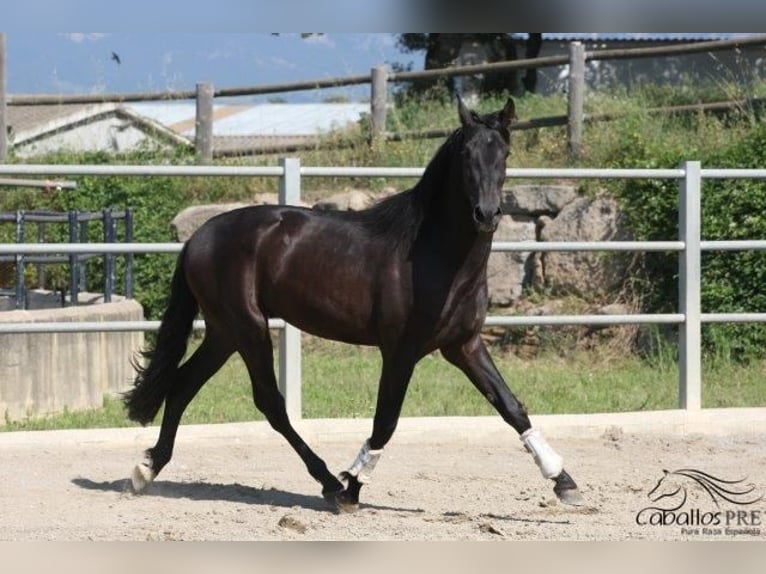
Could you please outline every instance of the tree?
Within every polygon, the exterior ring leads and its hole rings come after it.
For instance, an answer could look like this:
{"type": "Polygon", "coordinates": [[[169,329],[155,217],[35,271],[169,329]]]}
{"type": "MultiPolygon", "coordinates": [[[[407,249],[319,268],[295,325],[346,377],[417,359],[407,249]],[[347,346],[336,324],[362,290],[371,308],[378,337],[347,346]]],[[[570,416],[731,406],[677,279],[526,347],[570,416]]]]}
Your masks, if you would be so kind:
{"type": "MultiPolygon", "coordinates": [[[[519,40],[511,33],[486,33],[466,34],[444,33],[407,33],[398,35],[397,44],[403,52],[425,52],[424,66],[425,70],[444,68],[464,63],[478,63],[517,60],[517,44],[519,40]]],[[[505,91],[519,95],[525,91],[534,92],[536,87],[536,69],[528,69],[523,71],[515,70],[485,74],[473,79],[479,83],[478,95],[495,94],[505,91]]],[[[452,95],[467,82],[455,77],[446,77],[434,80],[424,80],[413,82],[412,89],[418,92],[425,91],[441,85],[452,95]]],[[[542,42],[542,33],[529,33],[524,45],[524,58],[534,58],[538,56],[542,42]]]]}

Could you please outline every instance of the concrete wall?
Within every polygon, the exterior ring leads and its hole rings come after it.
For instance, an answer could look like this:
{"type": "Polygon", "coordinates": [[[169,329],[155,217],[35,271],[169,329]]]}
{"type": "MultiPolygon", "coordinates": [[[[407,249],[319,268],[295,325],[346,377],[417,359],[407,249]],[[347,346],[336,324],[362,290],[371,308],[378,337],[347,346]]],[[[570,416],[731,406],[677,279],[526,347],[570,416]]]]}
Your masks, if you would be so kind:
{"type": "MultiPolygon", "coordinates": [[[[143,345],[143,332],[90,333],[0,334],[0,425],[5,424],[5,419],[15,420],[61,412],[65,409],[76,410],[102,407],[104,394],[116,394],[129,388],[134,374],[129,360],[143,345]]],[[[117,300],[116,302],[55,309],[0,312],[0,322],[95,321],[140,320],[144,317],[142,307],[135,300],[117,300]]]]}

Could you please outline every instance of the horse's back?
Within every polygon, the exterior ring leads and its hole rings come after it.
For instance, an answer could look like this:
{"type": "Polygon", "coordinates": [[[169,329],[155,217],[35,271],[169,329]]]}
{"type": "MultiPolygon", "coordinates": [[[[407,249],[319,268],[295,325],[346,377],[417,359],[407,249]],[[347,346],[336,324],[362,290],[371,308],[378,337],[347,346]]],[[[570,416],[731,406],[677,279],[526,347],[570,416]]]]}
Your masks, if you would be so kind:
{"type": "Polygon", "coordinates": [[[373,239],[351,214],[329,212],[289,206],[252,206],[217,215],[201,226],[189,240],[186,262],[187,274],[204,311],[206,306],[214,308],[249,304],[268,317],[280,317],[305,331],[333,339],[364,344],[374,344],[377,319],[374,312],[381,307],[381,299],[397,289],[387,271],[392,267],[392,255],[384,242],[373,239]]]}

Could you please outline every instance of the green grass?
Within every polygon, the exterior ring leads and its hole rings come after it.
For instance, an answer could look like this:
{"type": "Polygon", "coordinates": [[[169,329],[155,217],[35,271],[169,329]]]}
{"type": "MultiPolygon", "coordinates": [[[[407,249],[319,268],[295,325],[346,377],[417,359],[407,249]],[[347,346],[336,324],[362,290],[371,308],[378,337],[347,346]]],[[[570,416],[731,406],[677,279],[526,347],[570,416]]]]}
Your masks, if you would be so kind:
{"type": "MultiPolygon", "coordinates": [[[[766,96],[766,81],[746,88],[734,82],[721,82],[704,90],[680,84],[669,89],[651,87],[631,94],[589,92],[585,104],[587,114],[618,113],[625,117],[610,123],[586,124],[580,166],[605,167],[647,165],[657,156],[657,167],[675,167],[661,161],[680,148],[690,157],[700,157],[746,136],[762,118],[751,109],[721,117],[699,115],[684,117],[646,115],[646,107],[740,97],[766,96]],[[645,157],[635,158],[637,149],[645,150],[645,157]]],[[[503,352],[493,353],[496,363],[509,384],[533,413],[577,413],[676,408],[678,370],[672,355],[648,361],[633,354],[627,347],[621,352],[557,353],[564,340],[551,341],[550,350],[529,361],[503,352]]],[[[96,209],[124,201],[145,206],[141,241],[166,241],[171,217],[187,204],[247,200],[257,193],[277,190],[277,178],[83,178],[76,193],[42,195],[34,191],[9,191],[0,198],[2,210],[43,208],[58,209],[96,209]],[[166,217],[148,217],[161,211],[166,217]]],[[[373,414],[380,364],[377,351],[320,343],[310,340],[303,356],[303,417],[369,417],[373,414]]],[[[404,416],[487,415],[494,411],[462,375],[438,356],[428,356],[417,367],[403,409],[404,416]]],[[[326,146],[300,153],[302,165],[403,166],[426,165],[444,138],[367,145],[364,125],[342,134],[358,144],[337,149],[326,146]]],[[[250,385],[240,360],[234,357],[194,400],[185,414],[184,423],[210,423],[262,419],[252,404],[250,385]]],[[[706,363],[703,373],[703,407],[766,406],[765,359],[740,366],[721,358],[706,363]]],[[[570,167],[565,127],[514,133],[509,167],[570,167]]],[[[131,426],[118,399],[107,398],[104,408],[0,425],[0,430],[131,426]]],[[[388,113],[389,131],[456,127],[457,119],[454,104],[439,101],[427,102],[409,101],[388,113]]],[[[309,202],[347,188],[405,189],[413,180],[374,178],[305,178],[302,184],[303,198],[309,202]]],[[[171,265],[146,257],[139,282],[145,291],[141,304],[158,312],[166,295],[171,265]]],[[[155,153],[136,156],[55,156],[46,160],[65,163],[193,163],[192,155],[155,153]]],[[[522,120],[566,113],[566,99],[560,96],[545,97],[530,95],[517,99],[517,113],[522,120]]],[[[218,164],[275,166],[278,155],[225,159],[218,164]]],[[[579,181],[585,192],[600,192],[616,183],[597,181],[579,181]]],[[[480,112],[500,108],[505,98],[482,100],[480,112]]]]}
{"type": "MultiPolygon", "coordinates": [[[[608,356],[594,352],[575,353],[566,357],[544,356],[525,361],[511,354],[496,352],[494,356],[496,364],[510,386],[533,414],[612,412],[677,408],[678,370],[671,360],[649,361],[632,356],[608,356]]],[[[379,354],[375,350],[313,340],[305,344],[303,359],[303,414],[305,418],[367,418],[373,416],[380,365],[379,354]]],[[[424,358],[417,366],[403,407],[403,416],[467,416],[496,414],[487,402],[462,374],[437,354],[424,358]]],[[[235,355],[202,390],[186,411],[182,424],[220,423],[264,419],[253,406],[249,380],[241,360],[235,355]]],[[[766,406],[766,387],[763,383],[766,362],[756,362],[746,366],[719,362],[715,366],[709,365],[703,369],[703,407],[723,407],[766,406]]],[[[8,423],[0,428],[5,431],[134,426],[125,416],[121,402],[115,398],[107,398],[103,408],[8,423]]]]}

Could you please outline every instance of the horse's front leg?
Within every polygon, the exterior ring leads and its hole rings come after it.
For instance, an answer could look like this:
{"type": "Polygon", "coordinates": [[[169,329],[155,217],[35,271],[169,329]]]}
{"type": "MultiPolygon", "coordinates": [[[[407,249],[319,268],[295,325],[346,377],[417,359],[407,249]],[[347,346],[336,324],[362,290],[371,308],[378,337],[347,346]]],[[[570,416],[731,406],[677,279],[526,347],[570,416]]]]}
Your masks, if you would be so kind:
{"type": "Polygon", "coordinates": [[[574,505],[581,505],[585,502],[575,482],[563,467],[563,459],[547,442],[538,429],[532,427],[524,406],[510,390],[495,366],[479,334],[466,343],[453,345],[440,349],[447,360],[461,369],[478,389],[497,410],[504,420],[517,431],[524,446],[530,452],[544,477],[554,481],[554,492],[563,503],[574,505]]]}
{"type": "Polygon", "coordinates": [[[365,441],[356,457],[347,470],[342,472],[339,477],[346,485],[345,490],[336,495],[339,510],[349,512],[358,509],[359,495],[362,485],[371,481],[372,473],[386,445],[391,438],[396,428],[403,403],[416,360],[408,357],[397,356],[389,358],[384,354],[372,432],[371,436],[365,441]]]}

